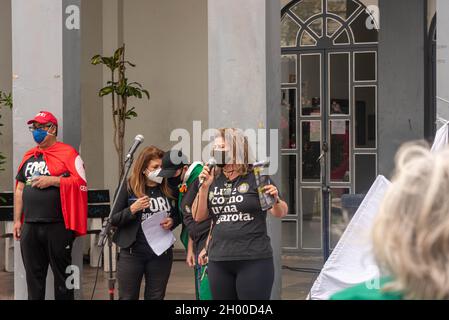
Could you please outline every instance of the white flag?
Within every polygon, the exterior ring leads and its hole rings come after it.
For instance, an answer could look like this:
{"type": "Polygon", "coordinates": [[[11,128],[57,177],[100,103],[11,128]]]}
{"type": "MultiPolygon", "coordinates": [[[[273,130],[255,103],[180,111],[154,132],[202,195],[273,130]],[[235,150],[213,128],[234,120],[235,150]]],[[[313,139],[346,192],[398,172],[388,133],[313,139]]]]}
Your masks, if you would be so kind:
{"type": "Polygon", "coordinates": [[[441,150],[449,144],[449,123],[447,123],[439,129],[436,134],[435,140],[431,150],[432,152],[436,152],[441,150]]]}
{"type": "Polygon", "coordinates": [[[376,180],[364,199],[359,208],[350,222],[338,243],[321,271],[310,292],[309,298],[313,300],[328,300],[333,294],[342,290],[364,282],[369,281],[380,276],[379,271],[372,254],[371,233],[374,218],[377,214],[384,195],[391,183],[383,176],[379,176],[376,180]]]}

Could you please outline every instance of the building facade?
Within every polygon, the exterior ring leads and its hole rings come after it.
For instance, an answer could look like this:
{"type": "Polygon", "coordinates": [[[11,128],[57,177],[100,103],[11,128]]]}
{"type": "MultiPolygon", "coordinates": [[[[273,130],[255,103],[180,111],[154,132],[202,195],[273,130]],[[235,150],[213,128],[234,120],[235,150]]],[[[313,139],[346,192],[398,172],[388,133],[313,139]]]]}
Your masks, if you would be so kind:
{"type": "Polygon", "coordinates": [[[14,111],[2,108],[3,134],[0,138],[0,151],[7,156],[6,170],[0,173],[0,191],[12,190],[15,169],[22,152],[33,144],[23,121],[41,109],[49,109],[61,118],[63,139],[75,143],[85,161],[90,188],[114,190],[118,179],[112,136],[110,100],[98,98],[98,91],[109,78],[108,72],[90,64],[90,58],[97,53],[110,54],[125,42],[127,57],[138,66],[127,71],[130,79],[140,82],[151,92],[151,100],[132,103],[139,116],[128,125],[126,134],[127,148],[136,134],[144,134],[147,142],[168,150],[177,141],[169,138],[174,129],[183,128],[194,135],[193,121],[200,121],[202,128],[226,126],[279,129],[279,169],[276,179],[290,208],[289,215],[282,221],[269,220],[269,226],[277,263],[277,273],[274,297],[280,296],[280,253],[292,255],[319,254],[334,247],[347,221],[342,211],[342,198],[346,194],[365,194],[378,174],[391,176],[395,151],[405,141],[433,138],[438,118],[449,119],[449,71],[448,6],[447,0],[110,0],[40,0],[39,5],[23,0],[0,0],[0,90],[14,93],[14,111]],[[67,29],[66,21],[74,15],[69,6],[79,7],[79,26],[67,29]]]}
{"type": "Polygon", "coordinates": [[[330,251],[336,245],[349,217],[344,215],[342,200],[347,194],[366,194],[378,174],[389,176],[393,167],[394,153],[402,142],[424,138],[431,140],[435,133],[436,109],[436,1],[318,0],[304,0],[299,1],[285,1],[281,11],[282,114],[280,127],[282,151],[283,189],[289,200],[290,214],[283,222],[282,230],[284,251],[295,253],[330,251]]]}

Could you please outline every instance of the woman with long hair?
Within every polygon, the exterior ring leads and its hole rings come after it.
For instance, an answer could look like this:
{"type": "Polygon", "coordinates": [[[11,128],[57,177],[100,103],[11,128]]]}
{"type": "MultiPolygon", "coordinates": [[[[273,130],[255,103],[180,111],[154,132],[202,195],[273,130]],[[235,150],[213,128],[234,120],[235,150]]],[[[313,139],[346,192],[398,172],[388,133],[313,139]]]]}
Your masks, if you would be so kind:
{"type": "Polygon", "coordinates": [[[401,148],[396,157],[396,171],[391,185],[384,198],[379,212],[374,221],[373,233],[373,250],[375,259],[381,272],[381,276],[368,284],[362,284],[335,294],[331,299],[338,300],[436,299],[449,299],[449,154],[449,149],[432,154],[427,147],[417,144],[408,144],[401,148]]]}
{"type": "Polygon", "coordinates": [[[161,229],[172,230],[179,224],[178,209],[176,202],[177,196],[177,191],[170,188],[166,179],[158,177],[164,152],[156,147],[150,146],[142,150],[134,166],[126,187],[117,197],[117,207],[112,216],[112,225],[117,228],[113,238],[114,242],[121,248],[117,268],[117,274],[119,286],[119,299],[124,300],[138,300],[142,278],[145,277],[145,291],[144,296],[145,300],[162,300],[165,296],[166,289],[171,270],[173,259],[172,247],[158,256],[153,251],[149,245],[142,228],[142,222],[158,213],[167,214],[161,224],[161,229]]]}
{"type": "Polygon", "coordinates": [[[221,169],[216,172],[205,166],[199,178],[204,181],[192,206],[192,215],[196,221],[204,221],[211,215],[214,223],[210,233],[209,241],[200,259],[202,263],[206,263],[204,255],[207,251],[209,283],[212,294],[214,300],[266,300],[270,299],[274,276],[273,254],[268,234],[266,221],[268,212],[275,217],[281,218],[286,216],[288,209],[287,204],[280,199],[277,187],[272,183],[266,185],[263,191],[275,198],[275,202],[270,210],[262,210],[256,179],[252,166],[253,160],[248,140],[241,129],[220,129],[214,141],[213,155],[221,169]]]}

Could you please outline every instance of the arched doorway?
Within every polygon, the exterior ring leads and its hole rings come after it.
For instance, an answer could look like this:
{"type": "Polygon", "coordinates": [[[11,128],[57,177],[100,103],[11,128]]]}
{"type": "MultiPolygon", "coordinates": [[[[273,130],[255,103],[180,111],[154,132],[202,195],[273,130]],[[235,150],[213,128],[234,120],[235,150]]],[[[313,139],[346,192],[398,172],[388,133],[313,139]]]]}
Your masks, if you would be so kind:
{"type": "Polygon", "coordinates": [[[290,206],[290,213],[283,221],[283,252],[296,252],[329,250],[337,243],[343,228],[341,199],[344,194],[366,193],[377,175],[377,67],[378,17],[377,0],[296,0],[290,2],[281,11],[282,82],[281,133],[283,172],[283,189],[290,206]]]}

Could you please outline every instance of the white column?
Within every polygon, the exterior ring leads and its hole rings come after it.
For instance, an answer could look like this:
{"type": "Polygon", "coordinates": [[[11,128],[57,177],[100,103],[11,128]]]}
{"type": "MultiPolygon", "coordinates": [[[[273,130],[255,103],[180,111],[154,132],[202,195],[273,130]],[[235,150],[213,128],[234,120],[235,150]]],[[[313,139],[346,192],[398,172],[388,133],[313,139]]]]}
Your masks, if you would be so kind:
{"type": "MultiPolygon", "coordinates": [[[[10,238],[6,238],[8,239],[5,239],[4,262],[5,271],[8,272],[14,272],[14,239],[10,238]]],[[[9,222],[5,222],[5,234],[13,233],[13,222],[7,221],[9,222]]]]}
{"type": "MultiPolygon", "coordinates": [[[[11,0],[0,0],[0,71],[0,90],[7,93],[11,92],[12,83],[11,68],[12,70],[11,53],[11,0]]],[[[3,125],[0,129],[2,135],[0,137],[0,149],[2,153],[6,158],[6,162],[3,166],[4,170],[0,172],[0,192],[8,191],[12,190],[11,182],[12,180],[12,146],[11,141],[12,137],[11,112],[9,108],[3,107],[1,111],[1,122],[3,125]]],[[[0,265],[5,267],[6,271],[10,272],[13,267],[13,256],[10,249],[10,239],[0,239],[0,265]]],[[[8,223],[0,222],[0,234],[6,233],[8,223]]]]}
{"type": "MultiPolygon", "coordinates": [[[[209,124],[210,128],[229,127],[235,127],[243,129],[264,129],[277,128],[279,121],[280,85],[280,0],[208,0],[209,61],[209,124]]],[[[279,299],[281,294],[281,271],[280,266],[281,244],[281,225],[280,220],[268,218],[268,228],[273,247],[276,272],[272,298],[279,299]]],[[[274,178],[279,186],[280,169],[274,178]]]]}
{"type": "Polygon", "coordinates": [[[449,121],[449,92],[448,88],[449,82],[449,33],[446,31],[449,30],[449,1],[445,0],[438,0],[437,5],[437,78],[437,112],[439,116],[449,121]]]}
{"type": "MultiPolygon", "coordinates": [[[[33,117],[39,111],[45,109],[55,114],[60,124],[58,139],[68,143],[78,149],[80,142],[80,77],[79,73],[80,49],[80,0],[43,0],[37,1],[15,0],[12,3],[12,24],[13,87],[14,107],[13,116],[13,148],[14,168],[15,172],[26,150],[32,147],[34,143],[31,135],[28,131],[26,121],[33,117]]],[[[14,277],[15,299],[27,299],[27,293],[24,269],[20,252],[20,244],[15,242],[15,273],[14,277]]],[[[82,238],[78,238],[74,244],[72,256],[73,264],[78,266],[81,274],[82,270],[82,238]]],[[[54,296],[52,275],[50,271],[47,278],[47,287],[46,298],[51,300],[54,296]]],[[[75,295],[80,299],[80,291],[76,290],[75,295]]]]}
{"type": "MultiPolygon", "coordinates": [[[[109,0],[103,2],[103,54],[110,55],[123,44],[123,0],[109,0]]],[[[104,166],[104,183],[106,188],[110,190],[111,202],[119,182],[116,155],[111,136],[112,128],[111,101],[107,96],[103,101],[104,123],[104,155],[111,155],[109,161],[105,161],[104,166]]],[[[103,263],[105,272],[109,272],[109,249],[105,245],[103,263]]],[[[113,260],[112,271],[116,270],[116,259],[117,246],[113,243],[113,260]]],[[[103,79],[110,79],[110,71],[104,67],[103,79]]]]}

